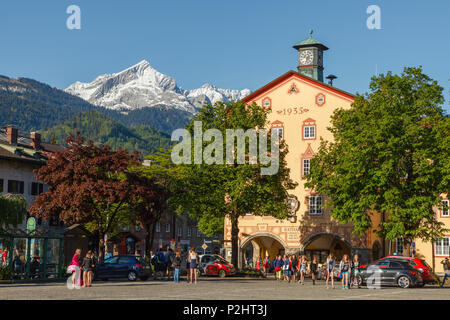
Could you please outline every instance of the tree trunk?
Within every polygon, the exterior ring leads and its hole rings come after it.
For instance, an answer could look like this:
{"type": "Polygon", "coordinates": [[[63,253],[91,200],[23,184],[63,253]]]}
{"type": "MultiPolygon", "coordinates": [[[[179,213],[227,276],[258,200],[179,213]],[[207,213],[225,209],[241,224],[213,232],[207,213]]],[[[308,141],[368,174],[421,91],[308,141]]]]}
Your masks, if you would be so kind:
{"type": "Polygon", "coordinates": [[[153,222],[151,226],[151,234],[149,239],[150,241],[149,247],[149,251],[153,248],[154,240],[155,230],[156,226],[156,222],[153,222]]]}
{"type": "Polygon", "coordinates": [[[411,246],[412,240],[404,238],[403,254],[403,256],[407,256],[408,257],[412,256],[411,251],[411,246]]]}
{"type": "Polygon", "coordinates": [[[231,231],[232,251],[231,262],[234,266],[236,269],[238,266],[238,250],[239,252],[238,243],[238,234],[239,236],[238,220],[239,216],[234,214],[230,214],[231,224],[232,228],[231,231]]]}
{"type": "Polygon", "coordinates": [[[151,234],[150,236],[151,230],[151,224],[146,224],[145,227],[145,256],[150,258],[150,254],[151,248],[150,242],[151,234]]]}
{"type": "Polygon", "coordinates": [[[105,247],[104,238],[105,234],[100,232],[99,235],[99,242],[98,259],[100,260],[104,260],[105,252],[105,247]]]}

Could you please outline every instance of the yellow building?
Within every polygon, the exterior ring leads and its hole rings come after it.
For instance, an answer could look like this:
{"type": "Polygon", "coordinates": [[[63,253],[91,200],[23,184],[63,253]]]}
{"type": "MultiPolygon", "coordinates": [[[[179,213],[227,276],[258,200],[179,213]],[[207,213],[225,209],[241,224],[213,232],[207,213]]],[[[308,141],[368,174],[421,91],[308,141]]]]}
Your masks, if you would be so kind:
{"type": "MultiPolygon", "coordinates": [[[[304,174],[309,173],[309,162],[319,149],[320,139],[331,140],[333,135],[327,129],[330,125],[330,117],[336,108],[349,108],[354,100],[353,95],[323,82],[323,54],[328,48],[311,37],[293,46],[298,52],[298,71],[289,71],[246,97],[244,101],[249,104],[255,102],[265,108],[272,108],[269,116],[270,128],[277,128],[280,136],[284,139],[288,146],[287,164],[291,171],[291,179],[299,183],[295,190],[290,190],[293,200],[292,205],[298,207],[293,217],[283,221],[270,217],[264,217],[249,215],[239,219],[239,263],[241,267],[245,259],[252,259],[269,254],[271,258],[280,253],[303,253],[309,257],[317,256],[322,263],[331,250],[339,258],[344,254],[360,254],[363,262],[382,256],[382,241],[375,238],[372,231],[361,237],[352,234],[353,224],[340,224],[330,217],[328,210],[322,209],[326,198],[312,190],[304,188],[304,174]]],[[[231,221],[225,220],[225,246],[228,258],[231,256],[231,221]]]]}
{"type": "MultiPolygon", "coordinates": [[[[435,272],[439,274],[444,272],[443,266],[441,262],[444,258],[450,256],[450,232],[441,239],[437,239],[432,242],[427,242],[420,240],[416,240],[414,244],[414,253],[416,257],[424,259],[431,266],[435,272]]],[[[442,197],[442,206],[434,208],[438,221],[444,223],[444,228],[450,230],[450,221],[449,202],[448,195],[443,194],[442,197]]]]}

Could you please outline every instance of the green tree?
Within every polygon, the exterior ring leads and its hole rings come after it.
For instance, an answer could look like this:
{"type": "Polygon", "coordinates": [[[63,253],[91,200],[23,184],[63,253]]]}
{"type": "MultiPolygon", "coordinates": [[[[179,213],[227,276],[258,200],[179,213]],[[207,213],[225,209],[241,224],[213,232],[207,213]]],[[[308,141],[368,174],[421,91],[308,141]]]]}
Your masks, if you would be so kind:
{"type": "Polygon", "coordinates": [[[449,131],[448,120],[444,116],[441,106],[444,101],[442,94],[442,87],[423,73],[421,68],[406,68],[401,75],[394,75],[390,72],[373,78],[370,85],[370,92],[362,96],[357,96],[350,109],[339,109],[334,112],[329,130],[333,133],[334,142],[321,141],[320,149],[317,155],[311,162],[311,174],[307,176],[305,187],[312,188],[328,197],[327,207],[331,207],[331,215],[343,223],[353,222],[356,232],[361,234],[372,227],[371,215],[379,214],[384,217],[377,234],[387,239],[403,238],[405,242],[404,253],[409,254],[411,242],[416,238],[431,240],[441,235],[444,230],[442,224],[437,221],[433,207],[439,204],[441,193],[449,190],[442,181],[449,178],[448,163],[450,149],[448,142],[449,131]]]}
{"type": "MultiPolygon", "coordinates": [[[[199,221],[198,226],[201,232],[210,236],[214,234],[223,232],[225,216],[230,219],[232,227],[232,263],[237,266],[238,258],[238,237],[239,233],[238,218],[250,213],[257,215],[269,215],[282,219],[287,218],[288,213],[286,203],[288,196],[288,190],[295,188],[296,184],[290,180],[285,158],[287,151],[287,146],[282,141],[279,146],[279,156],[275,159],[279,169],[274,175],[261,175],[262,168],[266,168],[270,165],[263,163],[259,153],[255,164],[249,164],[250,144],[250,139],[245,139],[244,151],[233,142],[233,154],[239,156],[239,151],[243,151],[246,159],[245,164],[239,164],[236,157],[231,161],[224,161],[212,164],[204,163],[183,165],[181,175],[183,176],[184,192],[177,195],[174,202],[181,204],[182,209],[188,211],[191,216],[199,221]]],[[[267,116],[270,111],[255,104],[247,105],[242,102],[218,102],[214,106],[208,105],[201,109],[187,128],[192,134],[195,130],[195,121],[201,122],[203,133],[208,129],[217,129],[223,136],[223,145],[213,150],[209,148],[211,156],[226,159],[226,129],[240,129],[244,130],[264,128],[268,125],[267,116]]],[[[269,134],[268,140],[269,144],[268,154],[272,151],[271,146],[272,139],[269,134]]],[[[211,145],[203,141],[203,150],[207,153],[206,147],[211,145]]],[[[192,143],[192,155],[196,152],[192,143]]],[[[259,146],[259,134],[256,138],[259,146]]]]}
{"type": "Polygon", "coordinates": [[[6,194],[0,197],[0,230],[7,231],[11,227],[15,228],[23,222],[27,214],[27,202],[25,198],[21,195],[10,194],[6,194]]]}

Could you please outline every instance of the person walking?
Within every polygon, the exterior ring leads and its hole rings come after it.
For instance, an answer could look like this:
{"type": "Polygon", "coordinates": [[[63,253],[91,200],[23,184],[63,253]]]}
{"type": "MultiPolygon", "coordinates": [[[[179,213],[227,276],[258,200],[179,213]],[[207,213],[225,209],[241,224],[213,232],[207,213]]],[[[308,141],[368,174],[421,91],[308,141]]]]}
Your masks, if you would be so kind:
{"type": "Polygon", "coordinates": [[[281,255],[278,255],[276,259],[275,261],[274,259],[274,268],[275,276],[278,281],[282,279],[282,266],[283,264],[281,255]]]}
{"type": "Polygon", "coordinates": [[[298,282],[298,283],[302,283],[300,284],[304,285],[304,278],[306,274],[307,268],[307,260],[306,256],[303,255],[299,260],[299,267],[298,267],[300,274],[300,278],[298,282]]]}
{"type": "Polygon", "coordinates": [[[298,259],[296,255],[295,254],[291,256],[292,258],[292,280],[295,284],[296,281],[298,269],[297,268],[298,263],[298,259]]]}
{"type": "Polygon", "coordinates": [[[344,290],[349,289],[349,274],[351,266],[350,260],[348,255],[346,254],[344,254],[340,266],[340,273],[342,277],[342,289],[344,290]]]}
{"type": "Polygon", "coordinates": [[[255,269],[258,274],[261,275],[261,273],[262,261],[261,256],[258,256],[257,260],[255,264],[255,269]]]}
{"type": "Polygon", "coordinates": [[[93,255],[91,250],[89,250],[86,255],[83,259],[82,263],[83,277],[83,287],[91,287],[92,279],[92,274],[94,265],[93,262],[93,255]]]}
{"type": "Polygon", "coordinates": [[[267,277],[270,267],[270,258],[267,254],[264,260],[263,261],[263,265],[264,275],[267,279],[267,277]]]}
{"type": "Polygon", "coordinates": [[[195,251],[194,247],[193,246],[189,252],[188,258],[189,256],[190,270],[190,283],[197,283],[197,266],[199,261],[198,256],[198,255],[195,251]]]}
{"type": "Polygon", "coordinates": [[[179,251],[177,251],[174,258],[173,262],[174,276],[174,282],[178,283],[180,282],[179,279],[181,263],[181,256],[179,251]]]}
{"type": "Polygon", "coordinates": [[[150,263],[152,267],[153,278],[156,279],[157,279],[158,267],[159,263],[159,259],[158,255],[154,254],[153,251],[150,251],[150,263]]]}
{"type": "Polygon", "coordinates": [[[187,252],[186,261],[186,280],[189,284],[190,280],[190,264],[189,255],[189,251],[187,252]]]}
{"type": "Polygon", "coordinates": [[[358,254],[355,254],[352,261],[351,265],[351,269],[350,286],[352,288],[356,281],[357,286],[360,288],[360,284],[358,281],[359,271],[360,267],[360,263],[358,254]]]}
{"type": "Polygon", "coordinates": [[[291,262],[290,258],[288,258],[286,254],[283,257],[282,264],[283,276],[284,280],[289,282],[290,284],[291,276],[291,262]]]}
{"type": "Polygon", "coordinates": [[[331,277],[331,281],[332,287],[334,290],[334,278],[335,262],[333,254],[330,253],[328,257],[327,256],[326,267],[326,272],[327,270],[326,279],[326,286],[328,290],[329,288],[329,281],[331,277]]]}
{"type": "Polygon", "coordinates": [[[450,278],[450,262],[449,257],[446,257],[445,259],[441,261],[441,264],[443,264],[444,272],[445,272],[443,280],[440,286],[441,287],[443,287],[445,283],[447,278],[450,278]]]}
{"type": "Polygon", "coordinates": [[[313,285],[315,285],[315,282],[317,278],[318,272],[318,260],[316,256],[314,256],[313,259],[310,264],[310,268],[313,285]]]}

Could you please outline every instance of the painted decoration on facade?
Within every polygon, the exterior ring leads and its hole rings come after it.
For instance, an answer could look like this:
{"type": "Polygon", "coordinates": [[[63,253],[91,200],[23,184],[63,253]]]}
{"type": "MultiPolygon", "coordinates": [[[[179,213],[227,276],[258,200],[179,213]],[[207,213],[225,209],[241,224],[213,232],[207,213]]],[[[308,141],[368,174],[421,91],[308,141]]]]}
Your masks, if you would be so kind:
{"type": "Polygon", "coordinates": [[[315,99],[316,105],[320,107],[324,105],[326,101],[326,98],[324,94],[320,93],[316,95],[315,99]]]}
{"type": "Polygon", "coordinates": [[[297,87],[295,83],[292,83],[288,91],[289,96],[290,95],[294,94],[298,94],[299,93],[299,89],[297,87]]]}
{"type": "Polygon", "coordinates": [[[304,107],[293,107],[291,108],[284,108],[275,112],[280,115],[289,115],[287,116],[296,115],[300,115],[309,111],[310,110],[304,107]]]}

